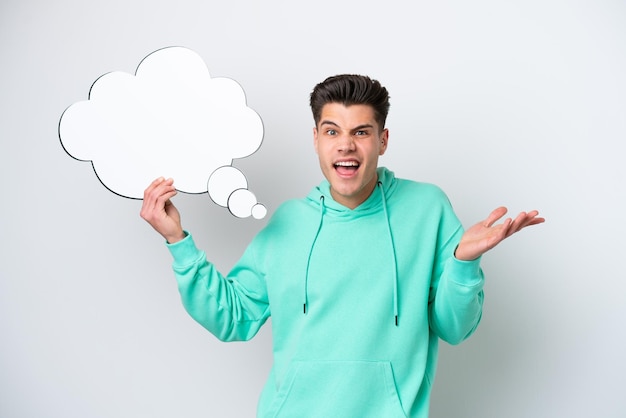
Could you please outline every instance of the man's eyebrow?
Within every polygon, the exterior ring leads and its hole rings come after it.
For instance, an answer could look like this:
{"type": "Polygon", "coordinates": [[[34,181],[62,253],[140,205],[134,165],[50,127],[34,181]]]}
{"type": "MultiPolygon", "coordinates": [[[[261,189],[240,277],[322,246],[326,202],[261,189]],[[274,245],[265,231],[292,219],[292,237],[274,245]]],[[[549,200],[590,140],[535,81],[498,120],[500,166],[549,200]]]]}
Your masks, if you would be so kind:
{"type": "Polygon", "coordinates": [[[320,126],[325,125],[325,124],[334,126],[339,127],[339,125],[332,121],[328,120],[324,120],[320,122],[320,126]]]}
{"type": "MultiPolygon", "coordinates": [[[[350,129],[353,131],[362,130],[368,128],[373,128],[375,127],[371,124],[363,124],[350,129]]],[[[336,126],[334,127],[338,127],[340,126],[336,123],[330,120],[324,120],[320,122],[320,126],[327,125],[336,126]]]]}

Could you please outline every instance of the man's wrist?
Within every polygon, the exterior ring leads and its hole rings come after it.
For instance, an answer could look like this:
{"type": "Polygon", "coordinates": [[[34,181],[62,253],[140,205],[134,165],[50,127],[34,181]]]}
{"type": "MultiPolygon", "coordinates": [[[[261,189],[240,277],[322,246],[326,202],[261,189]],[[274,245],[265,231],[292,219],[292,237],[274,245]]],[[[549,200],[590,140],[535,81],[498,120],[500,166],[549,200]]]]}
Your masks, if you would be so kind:
{"type": "Polygon", "coordinates": [[[183,230],[179,231],[181,232],[171,235],[165,236],[165,238],[168,244],[174,244],[182,240],[187,237],[187,233],[183,230]]]}
{"type": "Polygon", "coordinates": [[[476,255],[472,254],[473,255],[465,254],[464,255],[463,250],[462,248],[460,252],[458,248],[462,245],[460,243],[455,249],[453,253],[454,257],[458,260],[463,261],[473,261],[479,258],[480,258],[481,254],[476,255]]]}

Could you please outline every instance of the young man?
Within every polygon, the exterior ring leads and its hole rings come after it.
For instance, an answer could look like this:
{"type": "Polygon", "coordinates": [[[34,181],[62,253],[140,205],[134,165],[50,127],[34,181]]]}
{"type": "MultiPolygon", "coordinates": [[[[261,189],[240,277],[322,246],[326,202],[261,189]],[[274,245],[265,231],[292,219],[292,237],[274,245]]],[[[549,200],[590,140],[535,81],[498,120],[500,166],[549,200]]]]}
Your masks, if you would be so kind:
{"type": "Polygon", "coordinates": [[[325,180],[304,199],[288,201],[279,207],[266,227],[254,239],[227,277],[220,274],[181,227],[180,215],[170,200],[176,193],[171,179],[156,179],[146,190],[141,214],[167,241],[184,306],[191,316],[222,341],[247,340],[253,337],[271,314],[272,318],[274,364],[258,406],[258,417],[373,417],[427,417],[439,338],[456,345],[472,334],[481,319],[484,281],[479,262],[481,255],[509,236],[527,226],[545,221],[534,211],[494,224],[506,214],[506,208],[497,208],[484,220],[464,232],[445,195],[437,186],[395,178],[391,171],[378,167],[378,158],[387,150],[389,133],[384,124],[389,107],[388,91],[376,81],[364,76],[344,75],[329,78],[315,87],[310,100],[315,123],[314,144],[325,180]]]}

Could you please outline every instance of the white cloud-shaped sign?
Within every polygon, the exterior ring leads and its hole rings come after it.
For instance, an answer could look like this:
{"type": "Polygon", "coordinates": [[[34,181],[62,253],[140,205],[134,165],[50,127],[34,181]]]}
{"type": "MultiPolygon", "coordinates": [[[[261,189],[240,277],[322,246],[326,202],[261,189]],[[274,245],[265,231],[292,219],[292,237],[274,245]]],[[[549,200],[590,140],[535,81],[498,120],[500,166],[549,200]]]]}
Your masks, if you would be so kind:
{"type": "Polygon", "coordinates": [[[134,75],[118,71],[105,74],[96,80],[91,88],[88,100],[75,103],[64,112],[59,123],[59,135],[62,145],[68,154],[78,160],[91,161],[98,178],[109,190],[124,197],[141,199],[145,188],[157,177],[174,178],[177,190],[189,193],[207,193],[216,204],[226,207],[237,217],[253,216],[258,219],[265,217],[266,209],[248,189],[245,175],[231,165],[234,159],[250,156],[260,147],[263,137],[263,125],[260,116],[246,104],[245,93],[238,83],[228,78],[211,78],[206,65],[198,54],[184,47],[169,47],[154,52],[142,60],[134,75]]]}

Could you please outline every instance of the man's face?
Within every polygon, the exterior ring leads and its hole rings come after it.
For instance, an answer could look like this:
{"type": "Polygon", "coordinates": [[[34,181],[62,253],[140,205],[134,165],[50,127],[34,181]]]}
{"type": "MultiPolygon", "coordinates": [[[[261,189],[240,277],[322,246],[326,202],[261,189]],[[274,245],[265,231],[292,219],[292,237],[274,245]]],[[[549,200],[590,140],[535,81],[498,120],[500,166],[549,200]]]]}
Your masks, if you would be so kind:
{"type": "Polygon", "coordinates": [[[335,201],[351,209],[355,208],[365,201],[376,187],[378,159],[386,150],[388,142],[388,129],[381,130],[374,117],[374,109],[368,105],[352,105],[347,107],[338,103],[329,103],[323,106],[318,126],[314,127],[314,145],[319,158],[321,170],[331,186],[331,194],[335,201]]]}

